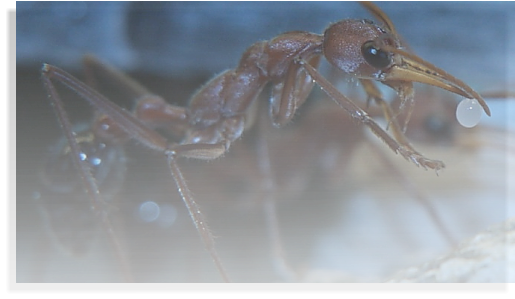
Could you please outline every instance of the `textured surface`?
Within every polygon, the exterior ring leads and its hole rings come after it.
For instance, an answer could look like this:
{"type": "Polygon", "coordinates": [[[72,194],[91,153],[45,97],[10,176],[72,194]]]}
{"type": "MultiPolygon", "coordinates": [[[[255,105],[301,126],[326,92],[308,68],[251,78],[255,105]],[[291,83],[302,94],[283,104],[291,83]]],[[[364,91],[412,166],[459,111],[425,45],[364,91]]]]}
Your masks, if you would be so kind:
{"type": "Polygon", "coordinates": [[[471,283],[515,283],[515,218],[511,219],[479,233],[472,238],[465,241],[457,248],[448,254],[426,263],[419,266],[411,267],[399,272],[386,282],[429,282],[436,283],[447,282],[462,283],[466,282],[471,283]]]}

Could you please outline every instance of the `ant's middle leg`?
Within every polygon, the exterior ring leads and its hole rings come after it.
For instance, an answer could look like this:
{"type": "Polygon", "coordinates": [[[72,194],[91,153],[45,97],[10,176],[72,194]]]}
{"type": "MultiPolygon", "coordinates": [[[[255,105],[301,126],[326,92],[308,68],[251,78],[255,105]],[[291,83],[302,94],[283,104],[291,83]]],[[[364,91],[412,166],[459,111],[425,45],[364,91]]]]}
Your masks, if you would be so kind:
{"type": "Polygon", "coordinates": [[[278,184],[275,170],[272,164],[270,153],[269,143],[266,135],[271,126],[266,114],[267,110],[265,103],[261,101],[257,103],[257,120],[256,127],[257,131],[255,145],[255,152],[257,159],[255,165],[258,175],[258,188],[260,196],[259,201],[262,206],[265,219],[266,229],[270,245],[271,254],[274,266],[280,277],[286,281],[293,282],[298,281],[300,275],[294,267],[289,263],[283,242],[279,220],[277,202],[280,188],[278,184]]]}
{"type": "Polygon", "coordinates": [[[206,249],[213,260],[225,283],[230,281],[229,277],[215,248],[214,243],[214,238],[208,226],[204,216],[199,206],[195,201],[193,196],[179,167],[176,160],[177,157],[174,151],[167,152],[168,165],[172,176],[173,177],[179,192],[184,202],[192,220],[203,242],[206,249]]]}

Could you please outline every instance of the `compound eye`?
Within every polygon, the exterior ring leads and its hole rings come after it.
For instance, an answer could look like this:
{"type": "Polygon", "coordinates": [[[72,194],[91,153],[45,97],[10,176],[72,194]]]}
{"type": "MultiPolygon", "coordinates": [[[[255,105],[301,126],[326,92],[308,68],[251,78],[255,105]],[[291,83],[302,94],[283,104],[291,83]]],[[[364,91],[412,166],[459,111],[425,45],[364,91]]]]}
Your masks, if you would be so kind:
{"type": "Polygon", "coordinates": [[[362,45],[361,50],[363,56],[366,61],[372,66],[379,69],[382,69],[390,65],[391,61],[390,55],[386,52],[380,49],[376,48],[373,41],[367,41],[362,45]]]}

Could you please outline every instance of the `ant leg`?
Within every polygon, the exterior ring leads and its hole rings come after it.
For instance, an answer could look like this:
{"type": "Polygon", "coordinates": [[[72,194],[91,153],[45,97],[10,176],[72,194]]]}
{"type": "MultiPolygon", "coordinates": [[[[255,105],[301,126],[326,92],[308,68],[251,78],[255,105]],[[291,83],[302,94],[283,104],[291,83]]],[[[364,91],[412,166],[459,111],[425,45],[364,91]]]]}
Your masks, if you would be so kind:
{"type": "Polygon", "coordinates": [[[119,90],[125,91],[136,99],[150,94],[150,92],[142,85],[119,70],[109,65],[102,62],[93,55],[87,54],[89,55],[84,55],[82,63],[83,63],[86,80],[86,83],[91,86],[97,86],[97,79],[99,76],[101,80],[113,85],[113,87],[119,90]]]}
{"type": "MultiPolygon", "coordinates": [[[[423,194],[421,194],[411,180],[402,174],[378,148],[373,144],[371,144],[374,151],[380,156],[387,167],[398,179],[403,186],[405,190],[418,200],[428,213],[430,217],[440,231],[442,235],[450,245],[455,245],[456,242],[441,220],[434,208],[423,194]]],[[[415,152],[416,152],[412,147],[401,130],[397,121],[388,103],[384,100],[380,91],[370,80],[360,80],[370,100],[373,99],[382,108],[384,116],[391,127],[395,138],[399,143],[415,152]]]]}
{"type": "MultiPolygon", "coordinates": [[[[294,116],[297,109],[305,102],[311,91],[314,85],[314,81],[302,66],[301,64],[294,62],[289,65],[284,81],[276,84],[272,87],[272,93],[270,109],[270,114],[274,125],[279,127],[290,121],[294,116]]],[[[320,56],[315,56],[309,61],[310,65],[316,68],[320,61],[320,56]]]]}
{"type": "Polygon", "coordinates": [[[56,113],[58,120],[61,125],[70,148],[72,161],[80,176],[83,185],[90,198],[91,206],[97,217],[99,217],[104,231],[106,232],[111,242],[116,256],[122,269],[126,281],[131,281],[133,280],[128,262],[125,255],[120,241],[114,230],[107,208],[108,204],[104,200],[99,192],[98,187],[89,167],[81,158],[80,160],[81,150],[76,138],[75,134],[72,130],[72,126],[60,97],[50,79],[51,75],[47,71],[46,64],[43,69],[43,82],[56,113]]]}
{"type": "Polygon", "coordinates": [[[134,111],[137,118],[142,121],[148,126],[154,128],[173,125],[184,124],[186,120],[185,107],[174,106],[167,104],[163,98],[152,93],[138,82],[117,69],[101,62],[95,57],[91,55],[84,55],[83,60],[87,81],[92,85],[97,85],[95,83],[97,76],[101,76],[102,80],[106,81],[110,84],[114,85],[117,89],[123,91],[137,102],[134,111]]]}
{"type": "Polygon", "coordinates": [[[262,201],[267,229],[270,240],[272,252],[274,258],[277,271],[288,281],[297,281],[299,275],[287,261],[280,231],[280,227],[278,222],[277,207],[277,189],[270,159],[269,152],[268,143],[266,139],[266,131],[265,126],[268,124],[265,119],[266,113],[266,109],[265,105],[259,105],[258,109],[258,127],[256,147],[258,172],[260,179],[260,189],[263,191],[264,197],[262,201]]]}
{"type": "Polygon", "coordinates": [[[309,74],[329,97],[350,114],[350,116],[359,121],[370,128],[372,132],[384,142],[396,153],[401,154],[404,158],[418,166],[421,166],[426,169],[429,168],[437,170],[444,168],[443,162],[436,160],[432,160],[425,157],[411,148],[408,143],[404,144],[400,143],[389,135],[363,110],[349,99],[343,95],[326,79],[314,68],[303,60],[299,60],[309,74]]]}
{"type": "MultiPolygon", "coordinates": [[[[218,255],[213,246],[213,237],[206,224],[200,210],[194,201],[180,170],[175,161],[175,155],[209,159],[221,155],[225,150],[225,145],[199,144],[187,145],[178,145],[170,151],[167,140],[158,133],[148,127],[133,115],[110,101],[99,93],[60,68],[45,64],[42,69],[45,86],[48,86],[49,93],[52,97],[57,94],[50,80],[52,78],[60,82],[75,92],[108,117],[122,130],[129,136],[149,148],[167,155],[169,167],[183,199],[202,239],[220,271],[225,281],[229,281],[226,273],[221,266],[218,255]]],[[[84,177],[86,190],[91,193],[96,202],[102,202],[100,194],[88,167],[80,162],[78,149],[76,150],[77,167],[84,177]]],[[[57,111],[59,119],[64,112],[64,108],[60,101],[54,99],[57,103],[57,111]]],[[[65,134],[72,142],[77,148],[73,133],[70,128],[65,134]]],[[[62,122],[65,127],[72,128],[66,116],[62,122]]],[[[108,218],[103,217],[103,221],[107,222],[108,218]]],[[[110,228],[109,232],[114,231],[110,228]]]]}
{"type": "Polygon", "coordinates": [[[140,121],[129,112],[121,108],[87,85],[63,70],[57,67],[51,65],[45,64],[42,70],[44,77],[50,84],[50,79],[53,78],[75,92],[80,96],[87,101],[94,107],[106,115],[122,130],[130,137],[140,142],[147,147],[159,151],[164,151],[168,145],[167,140],[158,133],[148,128],[140,121]]]}
{"type": "Polygon", "coordinates": [[[368,97],[367,101],[368,101],[373,99],[381,108],[384,116],[387,122],[387,129],[391,128],[395,140],[404,147],[417,154],[423,156],[419,152],[415,150],[407,139],[404,133],[404,129],[401,129],[396,117],[393,112],[389,104],[384,100],[380,91],[377,87],[372,81],[368,80],[360,80],[366,92],[368,97]]]}
{"type": "Polygon", "coordinates": [[[211,256],[218,270],[222,276],[224,282],[230,282],[227,272],[223,266],[220,258],[214,246],[214,238],[197,203],[194,201],[193,197],[179,168],[176,161],[176,153],[170,150],[167,154],[168,166],[176,184],[179,192],[195,225],[196,228],[200,235],[206,249],[211,256]]]}

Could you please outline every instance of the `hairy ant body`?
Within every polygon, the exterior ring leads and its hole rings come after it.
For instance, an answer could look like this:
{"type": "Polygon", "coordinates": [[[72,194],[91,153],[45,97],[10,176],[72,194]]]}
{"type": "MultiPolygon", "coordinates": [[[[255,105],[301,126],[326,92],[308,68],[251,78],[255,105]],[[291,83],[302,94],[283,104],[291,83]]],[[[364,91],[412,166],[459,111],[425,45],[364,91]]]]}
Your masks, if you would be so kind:
{"type": "Polygon", "coordinates": [[[94,169],[99,160],[94,157],[101,149],[122,144],[131,139],[143,146],[165,156],[168,167],[195,226],[224,281],[229,282],[229,277],[214,246],[214,238],[195,200],[177,163],[178,158],[190,158],[202,160],[212,160],[224,155],[255,119],[253,106],[266,86],[271,86],[271,95],[269,112],[273,125],[280,127],[291,121],[297,111],[301,107],[316,84],[355,121],[366,126],[393,151],[418,166],[438,170],[444,167],[443,162],[427,158],[412,147],[404,135],[412,110],[414,98],[413,81],[435,86],[477,101],[488,115],[490,111],[483,98],[463,82],[406,51],[392,23],[387,16],[372,3],[363,4],[385,26],[380,26],[368,20],[344,20],[330,25],[322,35],[305,32],[291,32],[283,34],[269,41],[258,42],[248,48],[235,69],[228,70],[213,78],[193,95],[186,107],[168,104],[160,97],[152,94],[140,85],[117,71],[106,66],[89,56],[85,58],[85,65],[92,72],[102,72],[113,82],[122,86],[139,99],[132,113],[117,106],[95,90],[58,67],[46,64],[42,67],[43,81],[65,135],[67,143],[59,154],[70,158],[69,162],[79,174],[82,186],[87,192],[93,210],[108,233],[122,265],[126,264],[120,245],[109,216],[109,205],[101,186],[100,174],[94,169]],[[333,66],[346,73],[357,77],[362,83],[369,98],[379,105],[392,132],[393,137],[380,127],[365,110],[342,94],[316,70],[322,56],[333,66]],[[84,135],[75,133],[53,81],[60,82],[89,102],[98,112],[89,131],[84,135]],[[380,82],[394,89],[401,99],[400,110],[395,112],[382,96],[374,81],[380,82]],[[403,126],[398,123],[397,116],[403,112],[407,114],[403,126]],[[86,145],[93,147],[89,153],[84,149],[86,145]],[[167,131],[168,138],[157,131],[167,131]]]}

